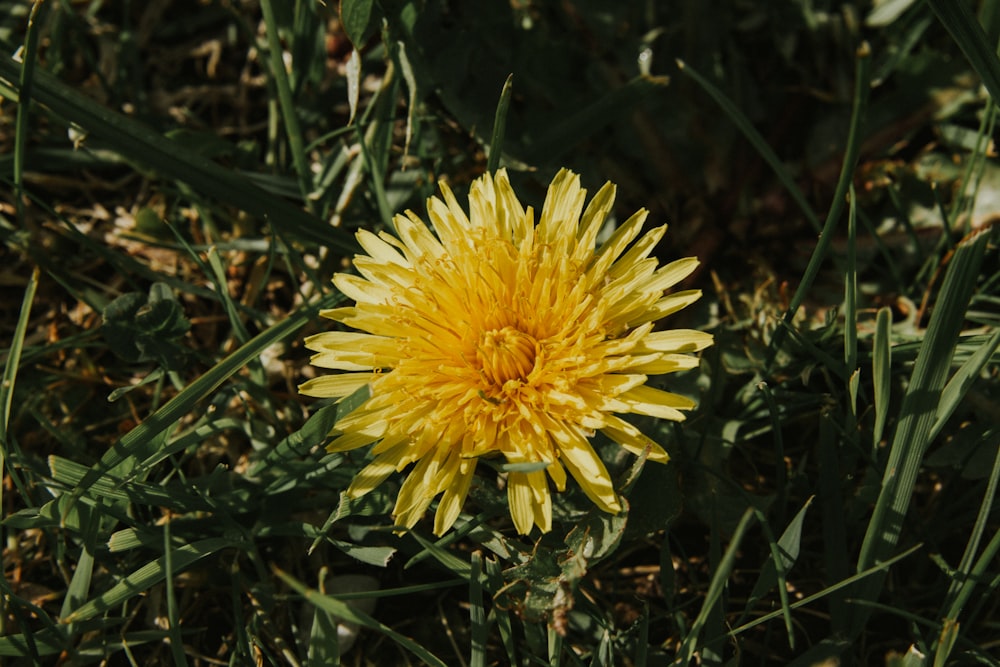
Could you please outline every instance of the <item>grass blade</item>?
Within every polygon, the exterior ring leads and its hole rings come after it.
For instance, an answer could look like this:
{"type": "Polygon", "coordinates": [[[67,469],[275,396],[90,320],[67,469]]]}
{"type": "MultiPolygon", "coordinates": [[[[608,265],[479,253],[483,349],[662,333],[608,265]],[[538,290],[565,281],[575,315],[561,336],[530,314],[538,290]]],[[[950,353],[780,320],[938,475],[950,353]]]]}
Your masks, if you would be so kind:
{"type": "Polygon", "coordinates": [[[513,74],[509,74],[503,85],[494,120],[493,130],[488,148],[487,171],[491,174],[495,174],[500,165],[503,144],[506,127],[506,117],[509,109],[512,93],[513,74]]]}
{"type": "MultiPolygon", "coordinates": [[[[979,581],[982,571],[977,576],[973,575],[973,564],[979,544],[987,526],[1000,478],[1000,449],[998,449],[976,521],[973,527],[961,561],[956,569],[955,576],[949,589],[945,613],[941,616],[947,620],[957,622],[959,615],[973,588],[979,581]]],[[[987,563],[991,561],[997,552],[997,545],[991,544],[980,557],[980,564],[985,557],[987,563]]],[[[994,445],[1000,437],[1000,433],[994,431],[992,440],[994,445]]],[[[989,446],[990,442],[984,442],[982,446],[989,446]]]]}
{"type": "MultiPolygon", "coordinates": [[[[933,666],[937,667],[949,664],[947,660],[952,649],[959,638],[959,634],[962,626],[957,621],[958,614],[967,601],[976,585],[984,581],[990,564],[1000,551],[1000,531],[997,531],[969,574],[961,588],[958,596],[944,621],[941,633],[936,641],[934,661],[933,666]]],[[[1000,584],[1000,576],[995,576],[987,584],[983,596],[987,600],[1000,584]]],[[[998,470],[995,465],[994,474],[998,470]]]]}
{"type": "Polygon", "coordinates": [[[471,555],[470,564],[469,595],[471,630],[471,646],[470,667],[486,667],[486,644],[488,636],[488,628],[483,599],[483,590],[485,579],[482,567],[481,553],[477,551],[471,555]]]}
{"type": "MultiPolygon", "coordinates": [[[[152,168],[163,176],[189,184],[205,195],[216,198],[263,219],[283,232],[302,240],[354,252],[357,247],[346,231],[326,225],[313,216],[259,188],[247,177],[223,167],[167,138],[140,122],[101,106],[45,71],[35,71],[33,79],[32,100],[84,129],[91,141],[97,141],[126,158],[152,168]]],[[[10,57],[0,57],[0,81],[20,94],[20,65],[10,57]]]]}
{"type": "Polygon", "coordinates": [[[967,3],[950,0],[927,0],[929,4],[938,18],[964,53],[980,77],[995,102],[1000,102],[1000,61],[996,53],[996,47],[991,45],[984,30],[972,13],[967,3]]]}
{"type": "Polygon", "coordinates": [[[794,317],[818,275],[834,236],[834,231],[841,214],[844,202],[852,183],[862,141],[862,125],[866,111],[870,88],[870,69],[871,51],[867,43],[863,43],[856,51],[856,63],[854,97],[845,153],[843,159],[841,170],[828,213],[815,248],[783,319],[788,327],[777,329],[771,342],[769,354],[771,362],[783,343],[787,329],[791,326],[794,317]]]}
{"type": "MultiPolygon", "coordinates": [[[[11,411],[16,378],[18,373],[27,327],[38,284],[39,272],[37,266],[28,281],[6,361],[0,386],[0,474],[9,476],[20,492],[21,497],[30,503],[30,495],[25,492],[25,486],[14,466],[8,468],[7,463],[10,457],[12,443],[9,430],[11,422],[11,411]]],[[[6,595],[0,601],[0,618],[6,610],[6,595]]],[[[7,589],[6,575],[1,575],[3,588],[7,589]]],[[[3,486],[0,484],[0,507],[3,500],[3,486]]],[[[4,621],[0,621],[1,628],[4,621]]]]}
{"type": "Polygon", "coordinates": [[[1000,343],[1000,330],[997,330],[985,344],[981,345],[977,351],[965,361],[948,382],[941,394],[936,414],[935,423],[929,437],[931,441],[935,439],[948,419],[954,412],[972,385],[986,366],[990,362],[1000,343]]]}
{"type": "MultiPolygon", "coordinates": [[[[890,567],[923,548],[924,544],[920,543],[903,552],[876,564],[869,568],[844,579],[818,592],[791,603],[788,607],[793,610],[809,605],[833,593],[860,582],[867,578],[880,573],[884,574],[890,567]]],[[[779,618],[785,613],[783,609],[777,609],[729,630],[726,634],[731,637],[741,634],[757,626],[779,618]]]]}
{"type": "MultiPolygon", "coordinates": [[[[785,625],[790,648],[795,648],[793,625],[790,611],[786,581],[787,575],[799,556],[804,522],[807,512],[813,501],[811,496],[786,528],[775,544],[769,530],[764,532],[771,546],[771,555],[764,565],[749,597],[743,616],[746,617],[760,599],[771,590],[777,587],[781,606],[785,613],[785,625]]],[[[763,512],[757,517],[765,527],[763,512]]]]}
{"type": "Polygon", "coordinates": [[[744,135],[774,172],[814,229],[819,233],[822,229],[819,219],[788,169],[745,114],[716,86],[686,63],[678,59],[677,64],[682,73],[688,76],[713,98],[723,111],[744,135]]]}
{"type": "Polygon", "coordinates": [[[171,541],[170,518],[168,513],[163,528],[164,568],[165,572],[168,630],[170,639],[169,643],[175,666],[184,667],[188,665],[184,651],[173,579],[176,572],[174,560],[174,546],[171,541]]]}
{"type": "Polygon", "coordinates": [[[411,558],[403,568],[409,568],[427,556],[431,556],[454,574],[466,580],[472,578],[471,566],[447,550],[447,546],[457,539],[454,533],[434,542],[421,537],[417,531],[411,530],[408,534],[412,537],[424,548],[411,558]]]}
{"type": "MultiPolygon", "coordinates": [[[[271,77],[276,89],[285,129],[303,200],[311,210],[314,204],[309,195],[311,191],[311,174],[305,152],[302,132],[300,127],[287,71],[285,66],[276,17],[270,0],[261,0],[260,4],[266,33],[268,56],[266,60],[271,77]]],[[[302,64],[293,62],[293,66],[302,64]]]]}
{"type": "Polygon", "coordinates": [[[375,631],[384,635],[429,665],[436,667],[446,667],[446,663],[409,638],[402,635],[368,615],[334,597],[322,594],[318,591],[308,588],[303,584],[283,571],[275,569],[276,574],[294,590],[305,598],[307,602],[341,619],[375,631]]]}
{"type": "Polygon", "coordinates": [[[292,334],[314,318],[319,309],[331,306],[339,297],[335,295],[328,295],[311,307],[301,309],[282,321],[254,337],[186,387],[155,412],[119,440],[84,477],[73,491],[73,498],[80,498],[107,471],[119,464],[166,429],[174,425],[200,401],[252,360],[258,358],[264,349],[292,334]]]}
{"type": "Polygon", "coordinates": [[[774,457],[776,462],[775,469],[776,521],[778,525],[784,525],[787,506],[787,472],[785,464],[785,451],[781,423],[781,416],[772,392],[767,382],[761,381],[756,385],[764,397],[770,420],[774,443],[774,457]]]}
{"type": "Polygon", "coordinates": [[[36,267],[28,281],[18,319],[5,364],[2,382],[0,386],[0,469],[2,469],[6,460],[10,441],[9,427],[15,382],[19,367],[26,332],[31,310],[38,284],[39,272],[36,267]]]}
{"type": "MultiPolygon", "coordinates": [[[[67,623],[74,623],[93,618],[120,605],[146,591],[166,578],[168,574],[166,556],[162,556],[127,575],[120,582],[104,593],[82,605],[62,620],[67,623]]],[[[171,558],[172,574],[182,571],[200,560],[225,548],[238,545],[231,540],[226,538],[210,538],[180,547],[173,551],[171,558]]]]}
{"type": "MultiPolygon", "coordinates": [[[[497,626],[501,642],[504,647],[509,664],[514,665],[520,664],[517,658],[516,642],[513,633],[513,626],[510,614],[507,610],[494,605],[490,613],[497,626]]],[[[495,591],[500,589],[504,583],[501,564],[494,558],[487,558],[485,562],[485,571],[490,590],[495,591]]]]}
{"type": "Polygon", "coordinates": [[[15,189],[15,208],[18,221],[23,226],[24,200],[23,180],[27,146],[28,121],[30,113],[30,106],[38,45],[38,14],[44,4],[43,0],[36,0],[32,5],[28,20],[23,50],[21,54],[22,64],[19,81],[21,91],[20,96],[25,102],[18,106],[15,124],[13,164],[13,178],[15,189]]]}
{"type": "MultiPolygon", "coordinates": [[[[856,203],[856,198],[853,185],[849,185],[849,206],[846,263],[845,274],[844,330],[845,365],[848,376],[853,376],[857,368],[857,290],[856,203]]],[[[852,402],[852,414],[856,414],[856,405],[852,402]]]]}
{"type": "MultiPolygon", "coordinates": [[[[678,656],[675,662],[679,664],[689,664],[698,646],[698,639],[702,629],[723,593],[730,574],[734,566],[738,550],[751,519],[754,515],[754,508],[748,508],[744,513],[732,535],[728,548],[716,568],[698,615],[688,630],[687,634],[678,652],[678,656]]],[[[718,642],[721,638],[713,638],[712,643],[718,642]]]]}
{"type": "Polygon", "coordinates": [[[891,350],[890,331],[892,314],[890,308],[884,307],[878,311],[874,339],[872,364],[874,395],[874,406],[875,420],[873,430],[872,448],[877,448],[882,438],[889,411],[891,386],[891,350]]]}
{"type": "MultiPolygon", "coordinates": [[[[937,409],[968,304],[975,286],[989,236],[988,231],[981,231],[960,243],[950,263],[900,411],[900,418],[892,444],[874,511],[868,525],[857,563],[857,570],[861,571],[886,558],[898,542],[917,476],[937,415],[937,409]]],[[[863,601],[875,601],[881,589],[884,576],[876,576],[862,582],[853,596],[863,601]]],[[[859,637],[871,612],[868,606],[855,613],[849,637],[859,637]]]]}
{"type": "Polygon", "coordinates": [[[418,114],[419,86],[418,80],[414,73],[413,67],[407,55],[405,43],[401,41],[394,52],[401,74],[406,85],[408,96],[407,117],[403,155],[408,156],[415,125],[419,118],[418,114]]]}

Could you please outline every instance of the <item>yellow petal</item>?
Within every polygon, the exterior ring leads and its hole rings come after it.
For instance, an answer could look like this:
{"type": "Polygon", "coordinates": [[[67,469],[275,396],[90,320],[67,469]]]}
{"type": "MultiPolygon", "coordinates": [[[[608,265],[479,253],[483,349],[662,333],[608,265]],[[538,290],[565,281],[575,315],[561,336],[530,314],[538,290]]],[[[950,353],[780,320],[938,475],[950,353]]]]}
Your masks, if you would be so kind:
{"type": "Polygon", "coordinates": [[[587,273],[599,282],[603,280],[612,264],[639,233],[648,213],[645,209],[641,209],[624,222],[601,247],[596,257],[593,265],[589,268],[587,273]]]}
{"type": "Polygon", "coordinates": [[[452,191],[445,181],[439,181],[439,187],[443,200],[448,210],[448,214],[457,225],[459,229],[468,229],[471,225],[470,220],[461,206],[458,202],[452,191]]]}
{"type": "Polygon", "coordinates": [[[541,532],[546,533],[551,531],[552,519],[552,502],[544,470],[526,473],[527,480],[532,492],[533,523],[540,528],[541,532]]]}
{"type": "Polygon", "coordinates": [[[360,275],[375,286],[389,291],[389,300],[378,303],[401,302],[411,305],[407,293],[415,284],[417,273],[411,268],[390,263],[380,262],[368,257],[356,257],[353,262],[360,275]]]}
{"type": "Polygon", "coordinates": [[[437,510],[435,516],[434,534],[440,536],[449,530],[457,518],[464,503],[470,487],[476,465],[475,461],[467,459],[460,459],[458,466],[458,470],[449,486],[445,489],[437,510]]]}
{"type": "Polygon", "coordinates": [[[326,448],[326,452],[331,453],[348,451],[368,445],[379,439],[380,435],[361,432],[350,432],[337,436],[326,448]]]}
{"type": "Polygon", "coordinates": [[[633,327],[650,322],[654,322],[685,308],[701,298],[701,290],[686,290],[682,292],[676,292],[657,300],[653,294],[654,300],[651,304],[641,299],[624,300],[614,306],[608,317],[614,325],[633,327]]]}
{"type": "Polygon", "coordinates": [[[583,263],[592,255],[595,249],[597,236],[604,225],[613,206],[616,195],[616,186],[608,181],[594,196],[589,203],[581,218],[576,247],[573,257],[576,261],[583,263]]]}
{"type": "Polygon", "coordinates": [[[334,275],[333,281],[338,290],[349,298],[354,300],[359,304],[382,304],[391,302],[394,293],[388,288],[373,283],[360,276],[339,273],[334,275]]]}
{"type": "Polygon", "coordinates": [[[575,243],[578,225],[587,193],[580,186],[580,180],[578,175],[566,169],[561,169],[553,179],[548,189],[536,230],[536,236],[541,242],[550,244],[561,254],[565,254],[571,242],[575,243]]]}
{"type": "Polygon", "coordinates": [[[559,461],[558,459],[550,463],[545,469],[555,485],[557,491],[561,492],[565,491],[567,477],[565,469],[559,461]]]}
{"type": "Polygon", "coordinates": [[[653,292],[661,292],[673,286],[689,276],[697,267],[700,263],[696,257],[687,257],[675,261],[657,270],[654,275],[642,289],[653,292]]]}
{"type": "Polygon", "coordinates": [[[360,373],[345,373],[333,375],[326,375],[308,380],[297,388],[299,392],[308,396],[320,398],[341,398],[351,395],[357,390],[373,381],[378,375],[374,373],[358,372],[360,373]]]}
{"type": "Polygon", "coordinates": [[[667,229],[667,225],[661,225],[650,230],[631,246],[611,267],[608,275],[613,279],[618,278],[621,273],[629,267],[647,258],[654,248],[662,239],[667,229]]]}
{"type": "Polygon", "coordinates": [[[525,209],[517,197],[510,183],[506,169],[499,169],[493,180],[498,205],[499,209],[506,212],[512,241],[518,244],[534,231],[534,225],[533,214],[530,208],[525,209]]]}
{"type": "Polygon", "coordinates": [[[396,216],[395,221],[396,229],[400,239],[415,258],[421,258],[432,259],[437,258],[445,254],[445,250],[423,222],[411,213],[407,211],[407,216],[396,216]]]}
{"type": "Polygon", "coordinates": [[[571,475],[576,479],[587,496],[604,511],[616,514],[621,509],[609,475],[603,463],[586,440],[577,434],[566,430],[553,434],[559,447],[562,461],[571,475]]]}
{"type": "Polygon", "coordinates": [[[343,307],[328,309],[323,309],[319,311],[320,316],[329,319],[340,322],[344,318],[353,316],[357,309],[352,306],[348,307],[343,307]]]}
{"type": "Polygon", "coordinates": [[[509,472],[507,481],[508,502],[510,506],[510,511],[515,527],[519,534],[525,535],[529,533],[534,524],[533,494],[527,479],[527,473],[509,472]]]}
{"type": "Polygon", "coordinates": [[[306,347],[319,353],[311,357],[310,363],[319,367],[353,371],[395,367],[399,359],[399,342],[392,338],[352,332],[326,332],[307,337],[304,342],[306,347]]]}
{"type": "Polygon", "coordinates": [[[601,429],[602,433],[631,453],[638,456],[648,449],[648,460],[660,463],[666,463],[670,457],[662,447],[644,434],[631,424],[615,416],[608,416],[608,425],[601,429]]]}
{"type": "Polygon", "coordinates": [[[399,460],[404,450],[400,447],[377,458],[356,474],[346,493],[349,498],[358,498],[368,493],[383,482],[391,474],[396,471],[399,460]]]}
{"type": "Polygon", "coordinates": [[[392,513],[396,518],[397,524],[410,528],[414,526],[423,515],[434,497],[438,471],[441,463],[438,452],[433,455],[421,458],[407,476],[401,487],[392,513]]]}
{"type": "Polygon", "coordinates": [[[650,352],[697,352],[713,344],[713,335],[696,330],[684,329],[675,329],[665,331],[654,332],[645,337],[634,349],[635,353],[650,352]]]}
{"type": "Polygon", "coordinates": [[[452,248],[465,245],[468,238],[468,221],[464,217],[460,220],[455,218],[445,202],[435,197],[428,198],[427,205],[428,217],[443,245],[448,248],[452,248]]]}
{"type": "Polygon", "coordinates": [[[697,289],[676,292],[663,298],[653,306],[653,312],[655,312],[657,319],[664,317],[682,309],[698,300],[702,295],[702,291],[697,289]]]}
{"type": "Polygon", "coordinates": [[[698,367],[701,359],[690,355],[665,353],[661,354],[652,353],[650,354],[633,357],[632,362],[623,369],[647,375],[659,375],[692,369],[698,367]]]}
{"type": "Polygon", "coordinates": [[[655,300],[656,296],[646,293],[650,291],[647,286],[655,276],[657,262],[656,258],[647,258],[630,265],[626,271],[622,271],[603,288],[603,297],[606,301],[616,304],[628,304],[640,302],[646,300],[655,300]]]}
{"type": "Polygon", "coordinates": [[[647,376],[639,374],[609,374],[593,378],[592,385],[595,391],[605,396],[614,397],[635,387],[640,386],[647,381],[647,376]]]}
{"type": "Polygon", "coordinates": [[[646,386],[640,386],[622,394],[618,398],[628,404],[630,412],[676,421],[682,421],[687,417],[679,410],[689,410],[695,407],[696,403],[687,397],[646,386]]]}
{"type": "Polygon", "coordinates": [[[322,310],[319,315],[339,322],[345,325],[376,335],[404,337],[408,334],[406,326],[400,323],[397,318],[398,310],[395,306],[365,305],[363,309],[356,307],[350,307],[322,310]]]}
{"type": "Polygon", "coordinates": [[[356,237],[362,247],[368,254],[372,258],[380,262],[386,263],[386,262],[406,267],[410,266],[409,262],[391,245],[383,239],[367,230],[362,229],[357,232],[356,237]]]}

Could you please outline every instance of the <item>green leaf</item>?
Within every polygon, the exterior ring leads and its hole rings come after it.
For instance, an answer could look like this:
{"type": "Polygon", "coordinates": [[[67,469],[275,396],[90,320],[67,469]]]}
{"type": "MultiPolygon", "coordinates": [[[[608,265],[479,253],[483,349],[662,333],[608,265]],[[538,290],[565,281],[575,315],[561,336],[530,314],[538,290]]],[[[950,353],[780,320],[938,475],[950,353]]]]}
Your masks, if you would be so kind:
{"type": "Polygon", "coordinates": [[[0,637],[0,656],[21,657],[29,657],[34,653],[38,656],[46,656],[56,654],[66,650],[68,643],[65,638],[56,636],[53,632],[47,630],[37,633],[33,633],[29,636],[19,634],[0,637]]]}
{"type": "MultiPolygon", "coordinates": [[[[777,544],[780,556],[780,571],[786,574],[798,558],[805,516],[813,500],[811,497],[789,524],[779,539],[777,544]]],[[[778,568],[773,558],[769,557],[754,587],[747,605],[747,609],[765,593],[773,588],[778,582],[778,568]]]]}
{"type": "Polygon", "coordinates": [[[528,623],[547,621],[563,616],[571,610],[575,603],[575,593],[580,582],[592,565],[613,552],[620,542],[624,533],[628,509],[628,502],[622,497],[623,510],[614,516],[594,508],[566,535],[564,549],[555,549],[539,544],[524,563],[513,566],[503,573],[507,583],[496,601],[497,605],[514,609],[528,623]]]}
{"type": "Polygon", "coordinates": [[[340,648],[339,644],[336,617],[319,607],[315,606],[310,631],[309,644],[307,656],[307,667],[324,667],[328,665],[340,665],[340,648]]]}
{"type": "Polygon", "coordinates": [[[363,47],[371,33],[373,13],[374,0],[341,0],[340,7],[341,24],[355,49],[363,47]]]}
{"type": "Polygon", "coordinates": [[[328,538],[329,542],[346,554],[361,562],[379,567],[386,567],[396,552],[395,547],[385,546],[370,546],[346,542],[339,540],[328,538]]]}
{"type": "Polygon", "coordinates": [[[125,361],[134,362],[156,361],[167,370],[179,370],[185,365],[189,352],[176,341],[189,330],[191,325],[169,286],[162,283],[153,283],[148,297],[138,293],[126,293],[116,298],[104,309],[102,332],[114,354],[125,361]]]}

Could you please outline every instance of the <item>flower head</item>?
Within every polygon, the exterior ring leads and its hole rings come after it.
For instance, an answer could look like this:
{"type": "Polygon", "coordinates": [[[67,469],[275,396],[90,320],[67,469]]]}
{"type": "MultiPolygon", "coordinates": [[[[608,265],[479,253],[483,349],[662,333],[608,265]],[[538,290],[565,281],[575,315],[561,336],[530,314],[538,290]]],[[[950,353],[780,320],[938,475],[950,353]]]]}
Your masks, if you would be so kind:
{"type": "Polygon", "coordinates": [[[439,494],[434,531],[442,535],[456,520],[471,484],[478,457],[495,456],[509,463],[506,485],[513,522],[520,533],[552,529],[551,487],[564,491],[568,472],[592,501],[605,512],[618,513],[620,505],[609,474],[588,440],[598,430],[627,450],[666,463],[667,452],[618,414],[631,413],[681,421],[694,403],[685,397],[647,386],[647,376],[694,368],[699,360],[690,354],[711,345],[711,335],[693,330],[653,331],[654,322],[698,300],[700,290],[664,293],[696,268],[696,258],[681,259],[661,267],[650,254],[667,229],[664,225],[639,236],[647,211],[635,213],[598,249],[596,240],[614,201],[615,187],[608,182],[584,208],[586,193],[575,174],[562,169],[551,183],[537,225],[533,210],[520,204],[503,169],[494,176],[484,175],[471,185],[468,216],[445,183],[441,185],[442,198],[429,198],[426,211],[437,236],[412,211],[395,218],[396,235],[359,231],[356,237],[366,253],[353,259],[359,275],[336,274],[334,284],[357,304],[325,311],[322,315],[361,332],[324,332],[307,338],[313,365],[346,372],[314,378],[301,385],[300,392],[315,397],[345,397],[368,384],[371,397],[336,423],[329,451],[346,451],[374,443],[371,462],[359,472],[346,493],[353,498],[369,492],[394,472],[413,466],[400,489],[393,513],[398,525],[412,527],[439,494]]]}

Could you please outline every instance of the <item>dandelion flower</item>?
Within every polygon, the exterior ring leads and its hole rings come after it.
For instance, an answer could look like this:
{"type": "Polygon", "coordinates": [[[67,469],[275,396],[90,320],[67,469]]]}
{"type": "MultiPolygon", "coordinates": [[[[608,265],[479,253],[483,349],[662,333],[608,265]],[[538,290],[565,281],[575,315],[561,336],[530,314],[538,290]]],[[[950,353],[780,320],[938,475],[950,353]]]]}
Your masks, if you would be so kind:
{"type": "Polygon", "coordinates": [[[357,474],[346,494],[354,498],[370,492],[394,472],[413,466],[400,488],[393,513],[398,526],[412,528],[439,495],[433,531],[440,536],[453,525],[466,498],[479,457],[492,456],[507,463],[506,488],[514,527],[524,535],[536,525],[544,532],[552,528],[551,488],[564,491],[569,472],[592,502],[609,514],[622,509],[608,472],[588,440],[599,431],[629,452],[666,463],[668,453],[619,415],[630,413],[680,421],[695,404],[686,397],[647,386],[647,377],[694,368],[699,360],[690,354],[711,345],[711,335],[693,330],[653,331],[654,322],[698,300],[700,291],[665,292],[695,270],[697,258],[684,258],[660,267],[651,253],[667,229],[664,225],[639,236],[647,211],[641,210],[619,226],[601,247],[595,242],[614,201],[615,185],[606,183],[584,209],[586,195],[576,174],[562,169],[551,182],[537,225],[533,209],[520,204],[503,169],[472,183],[467,215],[445,183],[441,185],[442,198],[429,198],[426,211],[435,232],[412,211],[394,218],[395,235],[361,230],[356,236],[365,253],[353,258],[358,274],[337,274],[332,281],[356,305],[325,310],[322,315],[356,331],[325,332],[306,338],[314,366],[345,371],[308,380],[299,389],[308,396],[344,398],[367,384],[371,396],[334,425],[329,452],[348,451],[374,443],[371,462],[357,474]]]}

